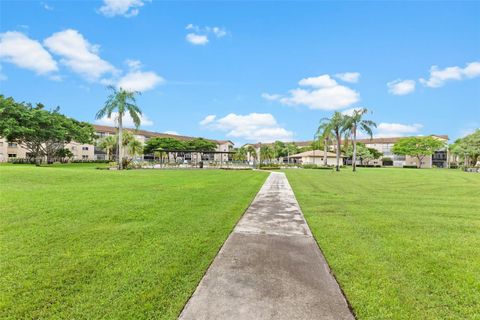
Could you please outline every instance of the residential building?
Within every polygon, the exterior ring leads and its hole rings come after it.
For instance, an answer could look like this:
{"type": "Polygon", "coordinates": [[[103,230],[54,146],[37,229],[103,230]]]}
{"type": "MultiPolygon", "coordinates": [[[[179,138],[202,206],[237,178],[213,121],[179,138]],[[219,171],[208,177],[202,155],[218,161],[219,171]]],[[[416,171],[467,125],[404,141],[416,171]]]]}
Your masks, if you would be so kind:
{"type": "MultiPolygon", "coordinates": [[[[179,154],[178,160],[185,161],[193,161],[197,162],[201,160],[208,161],[215,161],[221,163],[231,160],[231,156],[228,152],[232,149],[234,145],[232,141],[226,140],[208,140],[215,142],[217,146],[215,153],[207,153],[203,154],[187,152],[179,154]]],[[[72,142],[65,145],[65,148],[69,149],[73,154],[73,160],[108,160],[106,152],[93,144],[84,144],[72,142]]],[[[28,151],[20,145],[16,143],[9,143],[4,138],[0,138],[0,162],[6,162],[10,159],[15,158],[19,158],[23,159],[28,158],[28,151]]],[[[125,131],[130,131],[138,141],[144,144],[150,139],[154,137],[172,138],[183,141],[195,139],[195,137],[177,135],[161,133],[143,130],[137,130],[126,128],[125,131]]],[[[117,129],[114,127],[99,125],[93,125],[93,126],[98,137],[97,141],[102,138],[109,135],[115,135],[117,129]]],[[[153,155],[145,155],[145,159],[153,158],[153,155]]],[[[127,152],[125,147],[125,156],[128,156],[127,152]]]]}
{"type": "MultiPolygon", "coordinates": [[[[311,150],[309,151],[301,152],[301,153],[289,156],[290,162],[302,164],[309,164],[324,165],[324,158],[325,154],[323,150],[311,150]]],[[[327,165],[332,166],[336,166],[336,154],[331,152],[327,152],[327,165]]],[[[339,162],[341,166],[343,163],[343,156],[340,156],[340,160],[339,162]]]]}
{"type": "MultiPolygon", "coordinates": [[[[419,166],[418,159],[415,157],[394,154],[392,150],[395,143],[400,139],[405,137],[387,137],[385,138],[359,139],[358,142],[365,144],[367,148],[373,148],[383,153],[383,158],[391,158],[395,167],[412,166],[419,166]]],[[[426,156],[422,161],[421,166],[423,168],[430,168],[435,167],[444,168],[448,166],[448,152],[447,147],[434,152],[434,154],[430,156],[426,156]]],[[[447,143],[449,139],[447,135],[433,135],[431,136],[447,143]]]]}

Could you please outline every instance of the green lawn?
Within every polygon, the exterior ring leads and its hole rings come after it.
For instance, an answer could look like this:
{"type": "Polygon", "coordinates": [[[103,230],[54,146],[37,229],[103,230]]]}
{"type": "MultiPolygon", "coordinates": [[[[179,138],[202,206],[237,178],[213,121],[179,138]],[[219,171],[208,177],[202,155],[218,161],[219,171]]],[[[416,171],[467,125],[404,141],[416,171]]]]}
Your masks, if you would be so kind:
{"type": "Polygon", "coordinates": [[[184,171],[136,170],[119,172],[93,169],[98,165],[81,164],[51,167],[36,167],[28,165],[0,165],[0,318],[25,319],[55,318],[70,319],[91,319],[95,318],[118,319],[175,319],[190,296],[222,244],[266,178],[267,173],[248,171],[234,171],[192,170],[184,171]]]}
{"type": "Polygon", "coordinates": [[[322,170],[288,170],[287,175],[309,224],[334,273],[359,319],[480,319],[480,175],[453,170],[377,169],[361,168],[356,174],[346,169],[339,173],[322,170]]]}

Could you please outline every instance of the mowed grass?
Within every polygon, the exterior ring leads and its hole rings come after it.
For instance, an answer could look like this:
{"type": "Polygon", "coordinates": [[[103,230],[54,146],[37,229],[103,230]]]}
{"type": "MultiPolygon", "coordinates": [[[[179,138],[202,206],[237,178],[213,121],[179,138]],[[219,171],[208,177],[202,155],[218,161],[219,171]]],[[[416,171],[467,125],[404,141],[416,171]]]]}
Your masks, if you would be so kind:
{"type": "Polygon", "coordinates": [[[140,170],[119,172],[93,169],[97,165],[71,165],[40,168],[28,165],[0,166],[0,319],[99,319],[175,319],[190,296],[226,238],[265,180],[267,174],[262,172],[197,170],[181,171],[140,170]]]}
{"type": "Polygon", "coordinates": [[[288,170],[287,175],[307,220],[334,273],[359,319],[480,319],[480,175],[452,170],[379,169],[360,168],[356,174],[346,169],[339,173],[321,170],[288,170]]]}

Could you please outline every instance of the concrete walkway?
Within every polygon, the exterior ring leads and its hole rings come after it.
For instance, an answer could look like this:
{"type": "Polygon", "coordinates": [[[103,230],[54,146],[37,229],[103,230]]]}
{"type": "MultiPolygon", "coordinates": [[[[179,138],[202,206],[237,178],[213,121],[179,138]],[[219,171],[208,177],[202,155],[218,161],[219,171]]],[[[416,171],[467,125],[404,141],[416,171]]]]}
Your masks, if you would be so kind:
{"type": "Polygon", "coordinates": [[[287,179],[283,173],[271,173],[254,200],[221,249],[180,316],[182,320],[219,319],[253,320],[268,319],[354,319],[336,282],[329,272],[329,268],[308,227],[287,179]]]}

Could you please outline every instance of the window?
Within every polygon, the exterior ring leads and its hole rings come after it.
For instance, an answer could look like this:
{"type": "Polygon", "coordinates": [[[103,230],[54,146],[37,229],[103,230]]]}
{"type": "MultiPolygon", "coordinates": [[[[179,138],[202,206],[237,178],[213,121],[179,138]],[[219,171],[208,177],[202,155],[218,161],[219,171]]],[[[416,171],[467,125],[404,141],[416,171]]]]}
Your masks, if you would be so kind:
{"type": "Polygon", "coordinates": [[[8,157],[11,158],[15,158],[18,156],[15,154],[8,154],[8,157]]]}
{"type": "Polygon", "coordinates": [[[75,146],[73,146],[71,147],[72,151],[78,150],[77,149],[77,147],[75,146]]]}
{"type": "Polygon", "coordinates": [[[82,159],[84,160],[88,159],[88,155],[82,155],[82,159]]]}
{"type": "Polygon", "coordinates": [[[84,146],[83,145],[82,150],[87,151],[89,150],[89,147],[88,146],[84,146]]]}
{"type": "Polygon", "coordinates": [[[13,148],[17,148],[17,144],[18,143],[10,142],[8,143],[8,147],[13,148]]]}

